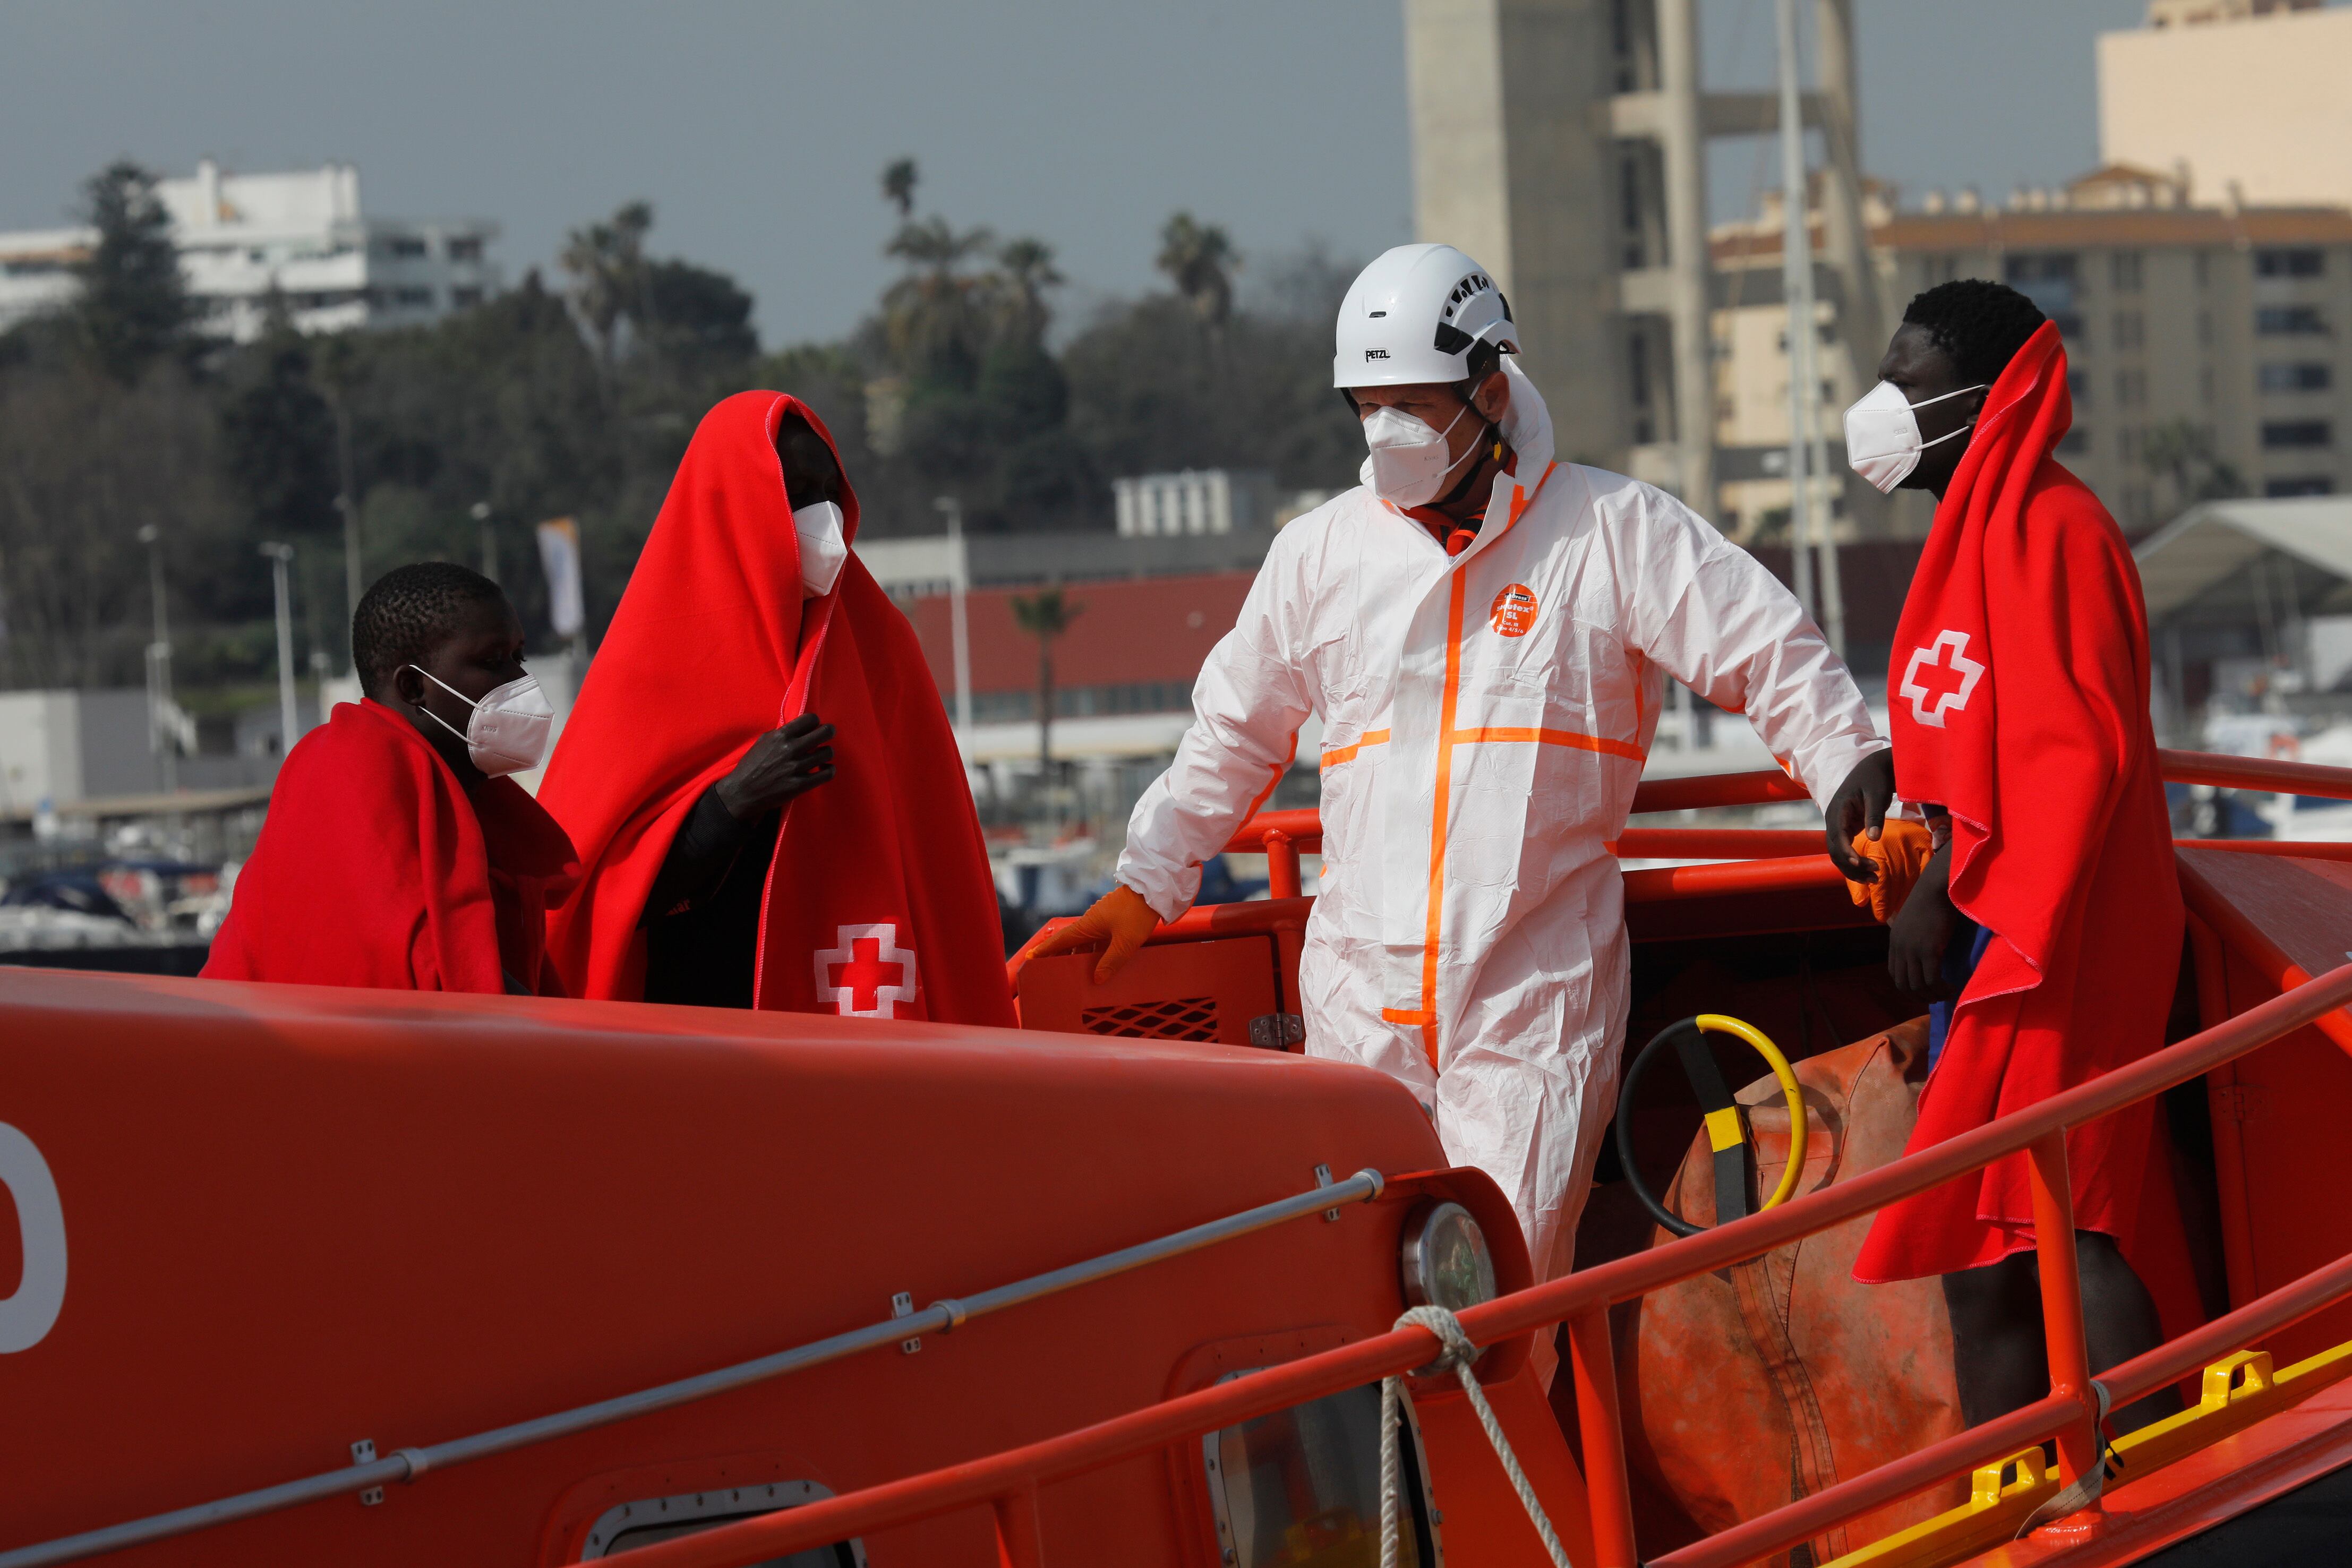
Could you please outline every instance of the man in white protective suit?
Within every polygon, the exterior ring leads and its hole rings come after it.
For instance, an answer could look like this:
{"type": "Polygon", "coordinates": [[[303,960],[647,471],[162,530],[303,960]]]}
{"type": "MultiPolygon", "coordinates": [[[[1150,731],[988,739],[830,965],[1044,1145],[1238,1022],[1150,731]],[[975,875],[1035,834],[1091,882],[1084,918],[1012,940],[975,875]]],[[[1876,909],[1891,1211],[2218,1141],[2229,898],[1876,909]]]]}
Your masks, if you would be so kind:
{"type": "MultiPolygon", "coordinates": [[[[1786,588],[1678,500],[1629,477],[1559,461],[1544,400],[1509,357],[1520,349],[1506,299],[1476,262],[1450,246],[1422,244],[1389,250],[1354,281],[1338,320],[1335,383],[1360,413],[1370,452],[1361,484],[1281,529],[1233,628],[1208,657],[1192,695],[1196,716],[1168,770],[1138,802],[1112,893],[1039,951],[1105,946],[1097,979],[1117,970],[1158,925],[1190,907],[1204,858],[1216,853],[1290,765],[1297,731],[1310,713],[1322,718],[1322,873],[1298,971],[1307,1053],[1374,1066],[1409,1085],[1430,1113],[1450,1158],[1488,1172],[1515,1205],[1538,1281],[1564,1273],[1614,1094],[1630,977],[1620,870],[1607,845],[1623,828],[1671,676],[1748,721],[1828,813],[1830,852],[1853,881],[1874,880],[1848,841],[1882,821],[1893,792],[1891,756],[1847,670],[1786,588]]],[[[1539,1366],[1552,1372],[1551,1336],[1539,1335],[1539,1366]]]]}

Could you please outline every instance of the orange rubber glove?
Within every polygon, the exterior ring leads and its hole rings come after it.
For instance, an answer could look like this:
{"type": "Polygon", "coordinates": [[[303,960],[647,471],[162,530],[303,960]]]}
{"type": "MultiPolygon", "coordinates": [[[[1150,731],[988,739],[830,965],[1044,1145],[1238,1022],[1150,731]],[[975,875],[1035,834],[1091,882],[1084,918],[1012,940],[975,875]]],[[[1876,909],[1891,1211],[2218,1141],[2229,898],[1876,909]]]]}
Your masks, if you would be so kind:
{"type": "Polygon", "coordinates": [[[1097,984],[1111,980],[1161,923],[1159,915],[1139,894],[1119,883],[1087,911],[1035,949],[1032,956],[1045,956],[1102,944],[1103,955],[1093,974],[1097,984]]]}
{"type": "Polygon", "coordinates": [[[1880,923],[1890,923],[1900,910],[1934,851],[1931,831],[1921,822],[1890,817],[1884,824],[1880,839],[1872,841],[1866,832],[1857,833],[1852,841],[1854,852],[1873,862],[1879,873],[1874,883],[1846,883],[1853,904],[1867,907],[1880,923]]]}

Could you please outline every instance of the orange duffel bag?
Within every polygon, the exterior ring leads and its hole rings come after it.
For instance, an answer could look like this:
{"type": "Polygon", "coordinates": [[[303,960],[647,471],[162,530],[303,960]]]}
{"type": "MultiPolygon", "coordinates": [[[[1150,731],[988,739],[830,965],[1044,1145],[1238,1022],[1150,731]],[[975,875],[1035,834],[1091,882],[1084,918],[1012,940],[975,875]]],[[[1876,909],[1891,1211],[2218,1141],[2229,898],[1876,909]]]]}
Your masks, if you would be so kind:
{"type": "MultiPolygon", "coordinates": [[[[1634,1464],[1702,1530],[1716,1532],[1960,1431],[1949,1322],[1940,1287],[1933,1278],[1876,1287],[1856,1283],[1851,1270],[1872,1218],[1867,1214],[1738,1266],[1665,1288],[1639,1301],[1626,1422],[1634,1464]]],[[[1927,1065],[1927,1020],[1924,1019],[1789,1066],[1807,1112],[1801,1170],[1785,1197],[1800,1196],[1898,1158],[1910,1134],[1927,1065]]],[[[1777,1073],[1741,1089],[1695,1141],[1663,1199],[1665,1208],[1696,1228],[1717,1222],[1716,1172],[1741,1172],[1743,1189],[1730,1207],[1752,1213],[1780,1188],[1789,1163],[1792,1119],[1777,1073]],[[1726,1145],[1736,1115],[1751,1159],[1726,1145]]],[[[1885,1507],[1773,1561],[1792,1565],[1824,1562],[1965,1501],[1966,1478],[1885,1507]]],[[[1684,1055],[1703,1106],[1724,1092],[1696,1081],[1713,1069],[1684,1055]]],[[[1693,1021],[1758,1038],[1730,1019],[1693,1021]]],[[[1658,1225],[1651,1246],[1675,1239],[1658,1225]]]]}

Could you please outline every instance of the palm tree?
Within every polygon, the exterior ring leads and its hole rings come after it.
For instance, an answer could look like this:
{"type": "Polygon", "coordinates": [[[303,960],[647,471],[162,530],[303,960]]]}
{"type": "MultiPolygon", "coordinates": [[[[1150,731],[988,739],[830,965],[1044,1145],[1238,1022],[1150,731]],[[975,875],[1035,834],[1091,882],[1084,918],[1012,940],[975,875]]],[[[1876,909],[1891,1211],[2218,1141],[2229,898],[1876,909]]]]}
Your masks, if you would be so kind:
{"type": "Polygon", "coordinates": [[[2233,465],[2218,456],[2210,429],[2183,418],[2150,426],[2142,435],[2139,462],[2149,473],[2171,480],[2177,507],[2184,508],[2200,501],[2232,497],[2245,494],[2244,482],[2233,465]]]}
{"type": "Polygon", "coordinates": [[[595,336],[604,365],[609,370],[614,361],[618,322],[623,316],[635,314],[640,308],[646,272],[644,245],[655,219],[650,204],[640,200],[622,206],[610,220],[571,231],[558,260],[573,280],[574,307],[595,336]]]}
{"type": "Polygon", "coordinates": [[[1044,298],[1045,291],[1066,281],[1053,266],[1054,253],[1051,247],[1037,238],[1024,236],[1009,241],[997,254],[997,261],[1012,295],[1009,312],[1015,336],[1024,342],[1037,342],[1043,339],[1050,313],[1044,298]]]}
{"type": "Polygon", "coordinates": [[[881,178],[882,192],[887,201],[895,205],[902,221],[910,219],[915,192],[919,182],[918,165],[913,158],[900,158],[887,165],[881,178]]]}
{"type": "Polygon", "coordinates": [[[958,271],[970,257],[988,252],[995,245],[992,234],[984,227],[958,232],[942,216],[905,223],[886,246],[886,253],[908,264],[909,272],[885,293],[883,303],[887,337],[892,355],[902,371],[913,375],[955,375],[977,363],[980,334],[972,319],[972,295],[980,280],[958,271]]]}
{"type": "Polygon", "coordinates": [[[1199,224],[1189,212],[1176,212],[1164,226],[1161,235],[1162,247],[1155,265],[1168,276],[1213,333],[1221,329],[1231,315],[1233,298],[1230,273],[1238,267],[1238,258],[1224,230],[1219,225],[1199,224]]]}
{"type": "Polygon", "coordinates": [[[1039,674],[1037,702],[1040,727],[1039,756],[1041,782],[1052,777],[1051,727],[1055,704],[1055,685],[1052,655],[1053,640],[1066,633],[1085,607],[1083,603],[1066,600],[1060,586],[1055,584],[1034,595],[1015,596],[1010,601],[1018,626],[1039,643],[1039,674]]]}

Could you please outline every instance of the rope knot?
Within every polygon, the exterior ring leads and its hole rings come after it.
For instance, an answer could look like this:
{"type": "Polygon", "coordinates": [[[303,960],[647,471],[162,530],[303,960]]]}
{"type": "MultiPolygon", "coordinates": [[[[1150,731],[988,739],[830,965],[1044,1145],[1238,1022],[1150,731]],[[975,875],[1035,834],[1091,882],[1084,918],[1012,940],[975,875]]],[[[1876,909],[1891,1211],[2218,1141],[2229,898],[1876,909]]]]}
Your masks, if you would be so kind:
{"type": "Polygon", "coordinates": [[[1438,1357],[1420,1371],[1423,1375],[1468,1368],[1480,1354],[1453,1312],[1440,1306],[1427,1305],[1410,1309],[1396,1320],[1394,1328],[1420,1327],[1438,1337],[1443,1348],[1438,1357]]]}

